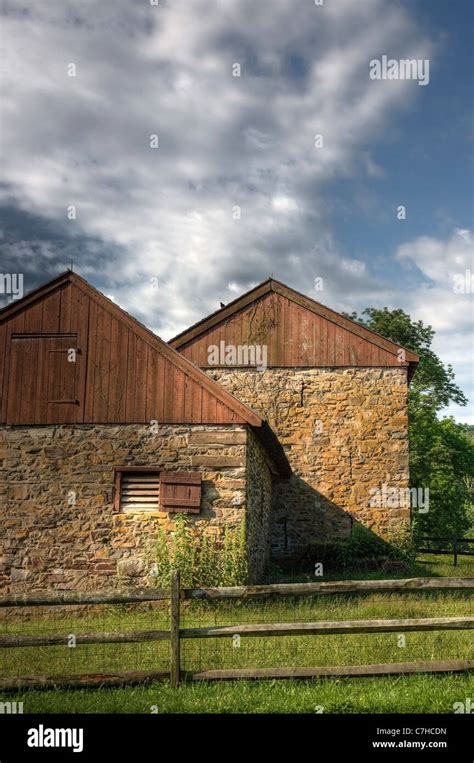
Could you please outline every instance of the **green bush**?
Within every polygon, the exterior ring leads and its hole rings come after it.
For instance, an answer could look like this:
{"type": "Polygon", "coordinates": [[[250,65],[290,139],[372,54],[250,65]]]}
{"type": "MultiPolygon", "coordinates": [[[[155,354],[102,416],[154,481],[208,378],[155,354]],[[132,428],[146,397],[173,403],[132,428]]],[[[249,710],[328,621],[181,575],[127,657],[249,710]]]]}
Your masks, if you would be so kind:
{"type": "Polygon", "coordinates": [[[396,531],[392,531],[387,537],[387,542],[391,550],[391,559],[397,559],[409,562],[415,562],[417,554],[418,553],[414,527],[403,527],[396,531]]]}
{"type": "Polygon", "coordinates": [[[411,532],[408,528],[395,532],[383,539],[362,525],[354,524],[350,538],[343,540],[317,542],[310,544],[304,553],[303,564],[309,568],[313,568],[315,564],[322,562],[324,573],[352,569],[370,569],[377,568],[383,561],[392,560],[411,562],[415,557],[415,551],[411,532]]]}
{"type": "Polygon", "coordinates": [[[206,535],[203,531],[189,524],[186,514],[178,514],[174,521],[174,532],[168,533],[160,527],[151,555],[151,560],[154,570],[154,583],[160,587],[169,587],[171,570],[175,569],[180,572],[182,587],[196,587],[232,586],[245,584],[247,576],[247,562],[245,524],[241,522],[240,526],[234,529],[226,528],[223,539],[219,537],[206,535]]]}

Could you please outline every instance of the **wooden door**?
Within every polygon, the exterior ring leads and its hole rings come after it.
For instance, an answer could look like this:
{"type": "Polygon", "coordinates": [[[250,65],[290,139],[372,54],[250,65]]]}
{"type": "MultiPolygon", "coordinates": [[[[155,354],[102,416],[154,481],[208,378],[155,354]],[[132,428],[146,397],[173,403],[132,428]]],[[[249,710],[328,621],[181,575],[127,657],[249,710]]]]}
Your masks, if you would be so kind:
{"type": "Polygon", "coordinates": [[[16,335],[12,336],[8,386],[7,413],[7,424],[38,424],[75,423],[79,406],[76,397],[77,373],[77,336],[73,334],[66,335],[16,335]]]}

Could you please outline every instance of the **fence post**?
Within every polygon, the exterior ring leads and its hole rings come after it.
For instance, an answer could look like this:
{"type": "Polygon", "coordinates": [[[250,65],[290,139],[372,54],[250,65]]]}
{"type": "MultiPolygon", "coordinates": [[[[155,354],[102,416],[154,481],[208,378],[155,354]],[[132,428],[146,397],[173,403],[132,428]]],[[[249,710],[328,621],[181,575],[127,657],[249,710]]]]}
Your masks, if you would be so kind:
{"type": "Polygon", "coordinates": [[[173,688],[178,687],[180,676],[180,575],[178,570],[171,570],[170,597],[171,601],[170,624],[170,681],[173,688]]]}
{"type": "Polygon", "coordinates": [[[454,566],[457,566],[458,558],[458,539],[459,538],[455,537],[453,543],[454,564],[454,566]]]}

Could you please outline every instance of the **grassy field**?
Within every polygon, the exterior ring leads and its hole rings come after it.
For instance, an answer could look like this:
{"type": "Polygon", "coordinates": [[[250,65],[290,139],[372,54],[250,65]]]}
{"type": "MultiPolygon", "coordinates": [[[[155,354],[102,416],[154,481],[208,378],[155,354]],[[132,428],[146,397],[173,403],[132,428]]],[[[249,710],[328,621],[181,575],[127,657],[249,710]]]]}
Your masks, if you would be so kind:
{"type": "MultiPolygon", "coordinates": [[[[160,712],[224,713],[247,712],[314,712],[359,713],[388,712],[452,712],[453,704],[474,696],[474,675],[409,675],[397,677],[292,681],[235,681],[195,684],[187,683],[173,690],[168,683],[156,683],[151,686],[117,689],[32,691],[3,695],[2,700],[24,701],[24,712],[160,712]]],[[[336,665],[451,659],[474,659],[474,640],[470,631],[409,633],[375,634],[264,638],[242,638],[239,645],[233,638],[182,641],[182,669],[192,671],[217,668],[336,665]]],[[[454,592],[326,596],[245,602],[185,602],[182,627],[252,622],[293,622],[323,620],[459,616],[474,614],[474,600],[470,594],[454,592]]],[[[117,644],[8,649],[1,652],[0,675],[5,676],[85,672],[168,669],[168,647],[166,641],[141,644],[117,644]]],[[[80,614],[61,607],[46,617],[27,618],[15,609],[5,610],[0,621],[0,632],[29,634],[52,633],[74,634],[90,631],[169,628],[167,605],[127,605],[91,608],[80,614]]],[[[419,558],[415,571],[417,575],[474,577],[474,557],[461,557],[455,569],[449,557],[431,555],[419,558]]],[[[361,575],[351,573],[344,577],[388,577],[383,574],[361,575]]]]}

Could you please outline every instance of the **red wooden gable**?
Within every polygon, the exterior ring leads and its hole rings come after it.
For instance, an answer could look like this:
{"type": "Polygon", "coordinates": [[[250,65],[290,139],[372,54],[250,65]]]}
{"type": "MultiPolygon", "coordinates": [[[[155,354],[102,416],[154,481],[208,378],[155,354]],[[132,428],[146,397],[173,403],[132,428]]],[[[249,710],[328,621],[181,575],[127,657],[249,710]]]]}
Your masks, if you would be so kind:
{"type": "MultiPolygon", "coordinates": [[[[267,367],[403,366],[415,366],[419,359],[418,355],[408,350],[311,299],[274,280],[270,279],[183,332],[170,341],[170,345],[202,369],[226,364],[210,362],[210,348],[223,346],[246,347],[259,345],[267,347],[267,367]]],[[[238,362],[232,365],[245,365],[238,362]]]]}
{"type": "Polygon", "coordinates": [[[261,428],[262,419],[141,324],[74,273],[68,272],[0,311],[0,424],[129,423],[249,424],[261,428]]]}

